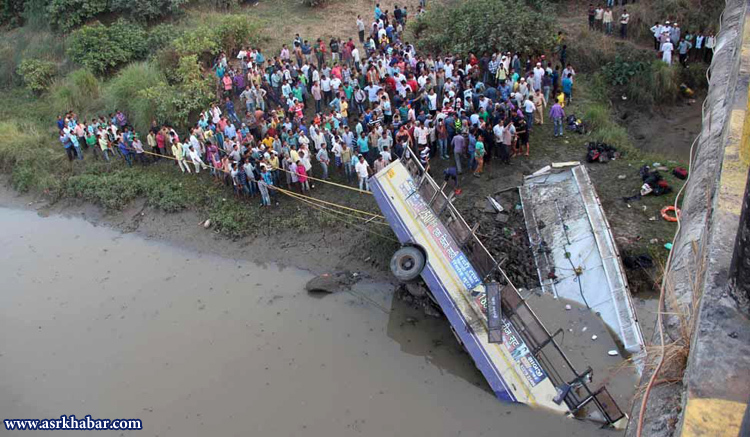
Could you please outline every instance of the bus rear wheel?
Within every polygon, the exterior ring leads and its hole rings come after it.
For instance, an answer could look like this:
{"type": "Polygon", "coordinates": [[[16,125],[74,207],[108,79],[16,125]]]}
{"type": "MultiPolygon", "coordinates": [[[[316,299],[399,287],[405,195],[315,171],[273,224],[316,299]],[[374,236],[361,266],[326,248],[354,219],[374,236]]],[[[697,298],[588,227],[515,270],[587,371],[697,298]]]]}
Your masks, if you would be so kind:
{"type": "Polygon", "coordinates": [[[390,263],[390,267],[393,274],[400,282],[411,282],[418,278],[425,266],[426,260],[424,255],[419,248],[412,246],[404,246],[396,251],[392,257],[390,263]]]}

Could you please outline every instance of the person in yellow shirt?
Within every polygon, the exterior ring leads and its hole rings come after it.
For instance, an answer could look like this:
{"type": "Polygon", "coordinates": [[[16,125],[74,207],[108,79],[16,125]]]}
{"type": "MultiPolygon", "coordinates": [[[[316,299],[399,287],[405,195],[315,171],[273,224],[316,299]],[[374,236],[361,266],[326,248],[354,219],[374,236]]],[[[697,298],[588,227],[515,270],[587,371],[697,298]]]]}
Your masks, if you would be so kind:
{"type": "Polygon", "coordinates": [[[343,124],[348,124],[348,106],[349,106],[348,102],[344,99],[342,99],[340,105],[340,113],[343,118],[344,119],[343,124]]]}
{"type": "Polygon", "coordinates": [[[173,156],[176,158],[178,165],[183,173],[187,171],[187,173],[192,173],[186,162],[184,160],[184,154],[183,145],[178,141],[173,142],[171,149],[173,156]]]}
{"type": "Polygon", "coordinates": [[[557,102],[561,105],[560,106],[564,108],[565,104],[565,96],[563,92],[561,91],[560,91],[556,98],[557,102]]]}
{"type": "Polygon", "coordinates": [[[274,139],[274,138],[267,134],[265,138],[262,140],[262,144],[264,145],[266,149],[271,149],[273,145],[274,139]]]}
{"type": "Polygon", "coordinates": [[[271,174],[274,185],[278,186],[279,182],[279,174],[280,162],[276,151],[271,151],[271,156],[268,162],[271,167],[271,174]]]}

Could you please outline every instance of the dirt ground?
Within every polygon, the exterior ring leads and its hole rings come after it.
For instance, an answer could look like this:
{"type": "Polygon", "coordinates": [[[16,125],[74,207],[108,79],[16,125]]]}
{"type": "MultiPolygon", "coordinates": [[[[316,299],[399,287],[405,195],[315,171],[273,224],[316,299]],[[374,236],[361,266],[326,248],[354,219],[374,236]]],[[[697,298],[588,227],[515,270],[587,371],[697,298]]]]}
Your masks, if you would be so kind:
{"type": "Polygon", "coordinates": [[[656,109],[651,113],[644,112],[629,105],[616,106],[616,111],[621,121],[627,128],[637,148],[649,154],[660,155],[668,159],[688,165],[690,146],[700,132],[702,123],[701,103],[702,97],[689,104],[684,100],[674,106],[656,109]]]}

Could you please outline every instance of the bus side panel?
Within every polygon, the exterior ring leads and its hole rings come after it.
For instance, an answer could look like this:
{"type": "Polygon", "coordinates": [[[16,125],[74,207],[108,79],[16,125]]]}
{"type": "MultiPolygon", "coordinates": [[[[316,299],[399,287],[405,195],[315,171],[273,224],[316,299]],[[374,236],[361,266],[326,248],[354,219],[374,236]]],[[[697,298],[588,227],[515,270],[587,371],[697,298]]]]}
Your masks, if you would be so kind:
{"type": "MultiPolygon", "coordinates": [[[[499,399],[516,403],[516,399],[508,388],[500,372],[492,362],[485,352],[475,333],[471,331],[467,322],[456,306],[437,275],[431,267],[428,259],[427,265],[421,275],[426,283],[466,349],[472,357],[478,369],[482,372],[493,391],[499,399]]],[[[370,187],[378,205],[402,244],[413,244],[416,240],[392,204],[389,196],[377,177],[372,177],[370,181],[370,187]]]]}

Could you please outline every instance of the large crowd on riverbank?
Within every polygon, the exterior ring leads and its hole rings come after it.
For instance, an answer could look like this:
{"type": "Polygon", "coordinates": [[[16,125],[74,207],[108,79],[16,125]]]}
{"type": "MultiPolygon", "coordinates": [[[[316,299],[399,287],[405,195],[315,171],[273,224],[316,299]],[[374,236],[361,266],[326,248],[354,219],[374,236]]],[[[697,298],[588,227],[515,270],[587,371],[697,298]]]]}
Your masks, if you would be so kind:
{"type": "Polygon", "coordinates": [[[189,131],[177,132],[174,127],[154,122],[145,137],[134,132],[126,114],[120,112],[88,119],[72,112],[58,117],[59,138],[70,160],[83,159],[85,152],[95,159],[122,160],[131,166],[167,158],[174,159],[182,173],[198,173],[205,170],[232,187],[239,196],[261,196],[261,205],[271,205],[273,188],[282,187],[304,193],[313,188],[316,180],[328,180],[334,171],[362,190],[368,190],[367,178],[406,153],[414,153],[428,170],[431,159],[450,160],[444,175],[457,181],[466,172],[480,178],[486,165],[510,164],[512,158],[530,154],[529,133],[550,117],[557,137],[563,135],[564,105],[572,99],[575,70],[556,55],[556,63],[542,55],[505,52],[440,56],[418,54],[413,45],[402,40],[403,28],[409,18],[406,7],[387,10],[376,5],[372,22],[359,16],[355,24],[357,32],[351,38],[307,39],[298,35],[276,55],[268,58],[259,47],[245,47],[234,53],[221,53],[211,68],[216,80],[217,102],[204,110],[189,131]]]}

